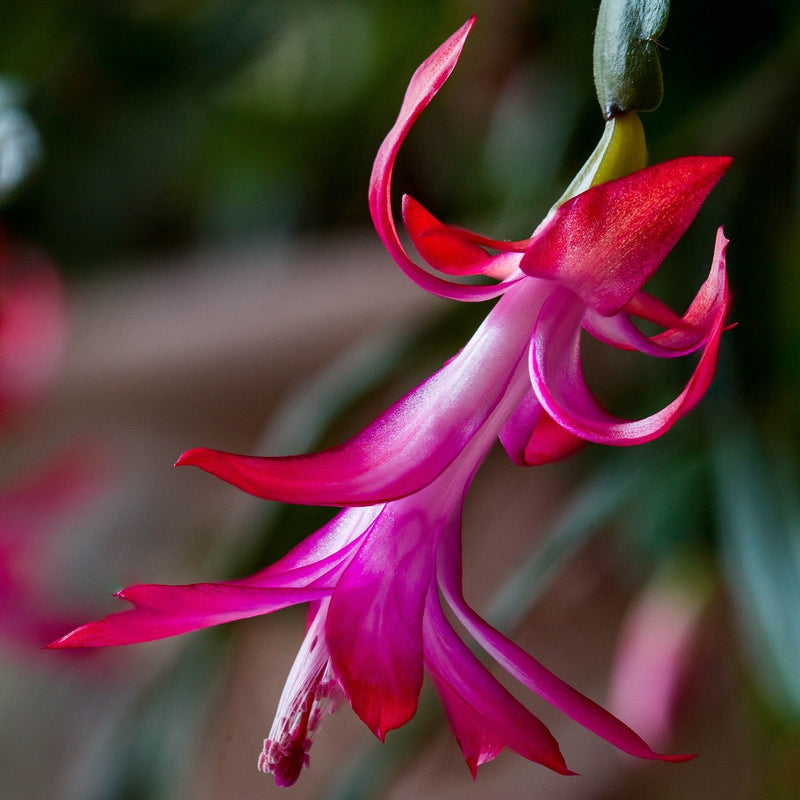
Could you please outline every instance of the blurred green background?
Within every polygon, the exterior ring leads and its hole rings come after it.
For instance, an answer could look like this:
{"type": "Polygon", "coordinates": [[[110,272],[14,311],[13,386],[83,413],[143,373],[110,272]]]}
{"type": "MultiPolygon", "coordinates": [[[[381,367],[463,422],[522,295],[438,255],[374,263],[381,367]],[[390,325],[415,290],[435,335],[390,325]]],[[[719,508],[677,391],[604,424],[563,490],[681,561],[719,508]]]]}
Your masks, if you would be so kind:
{"type": "MultiPolygon", "coordinates": [[[[247,247],[279,254],[302,242],[362,241],[370,227],[365,194],[374,153],[395,118],[409,76],[420,61],[473,12],[479,20],[453,77],[409,137],[398,163],[396,186],[418,198],[440,218],[502,239],[528,236],[591,150],[603,129],[591,76],[596,3],[585,0],[360,0],[147,0],[124,2],[33,0],[4,8],[0,36],[0,212],[6,233],[48,251],[78,299],[91,286],[122,297],[132,281],[154,277],[169,259],[247,247]]],[[[710,587],[698,636],[706,645],[694,678],[742,704],[734,786],[725,798],[794,798],[800,774],[800,424],[800,6],[793,0],[763,0],[759,5],[675,0],[661,44],[666,96],[660,110],[643,116],[653,163],[686,154],[730,154],[736,161],[655,280],[657,293],[681,307],[708,271],[716,225],[727,233],[735,328],[727,332],[717,380],[705,402],[663,442],[646,446],[644,456],[591,447],[571,464],[544,468],[542,481],[562,480],[570,492],[537,534],[554,573],[569,569],[576,552],[599,548],[612,589],[631,601],[654,576],[665,574],[690,595],[698,583],[710,587]],[[611,473],[638,477],[606,488],[609,508],[590,502],[598,482],[611,473]],[[584,500],[590,509],[576,522],[568,517],[584,500]]],[[[163,677],[158,703],[134,702],[100,733],[87,718],[81,737],[96,743],[93,760],[107,769],[77,782],[83,798],[181,797],[200,711],[181,720],[222,667],[214,634],[202,635],[163,677]],[[182,762],[162,740],[181,739],[182,762]]],[[[191,556],[160,560],[158,547],[178,549],[165,530],[147,540],[151,561],[164,567],[160,575],[117,569],[112,555],[147,517],[116,506],[93,524],[108,529],[128,513],[128,522],[96,548],[76,573],[106,569],[102,592],[127,580],[201,580],[186,564],[213,564],[222,572],[255,568],[266,551],[273,558],[287,543],[265,543],[261,520],[252,539],[219,544],[213,521],[193,519],[204,532],[191,556]]],[[[383,358],[383,369],[422,376],[462,343],[485,308],[448,309],[442,305],[383,358]]],[[[714,758],[704,772],[702,758],[688,767],[696,785],[659,771],[639,772],[606,785],[587,776],[579,792],[549,797],[688,797],[714,785],[714,758]]],[[[662,363],[637,364],[637,370],[602,388],[612,397],[635,393],[650,407],[675,393],[681,375],[662,363]]],[[[506,625],[520,625],[541,591],[543,556],[538,549],[505,587],[506,625]]],[[[337,788],[285,796],[408,797],[386,786],[396,761],[376,776],[351,766],[337,788]]],[[[370,402],[398,393],[391,383],[383,396],[364,378],[315,422],[320,435],[363,388],[370,402]]],[[[27,786],[20,767],[0,795],[13,800],[43,796],[35,779],[27,786]]],[[[687,723],[679,746],[695,750],[732,732],[705,722],[700,746],[687,723]]],[[[196,398],[187,388],[171,412],[158,389],[150,413],[176,419],[196,398]]],[[[535,796],[539,773],[532,767],[506,797],[535,796]]],[[[169,440],[170,447],[228,443],[223,429],[208,432],[208,441],[169,440]]],[[[61,676],[49,665],[32,695],[35,704],[61,676]]],[[[484,797],[464,773],[453,797],[484,797]]],[[[298,277],[277,255],[269,266],[287,283],[298,277]]],[[[289,538],[311,531],[312,517],[298,513],[289,538]]],[[[1,673],[9,688],[21,685],[17,662],[1,673]]],[[[253,400],[236,397],[254,419],[263,413],[253,400]]],[[[419,748],[411,737],[398,751],[411,760],[419,748]]],[[[83,587],[84,608],[99,587],[83,587]]],[[[58,707],[80,690],[69,684],[58,707]]],[[[393,270],[388,256],[373,269],[393,270]]],[[[369,281],[358,292],[370,304],[369,281]]]]}

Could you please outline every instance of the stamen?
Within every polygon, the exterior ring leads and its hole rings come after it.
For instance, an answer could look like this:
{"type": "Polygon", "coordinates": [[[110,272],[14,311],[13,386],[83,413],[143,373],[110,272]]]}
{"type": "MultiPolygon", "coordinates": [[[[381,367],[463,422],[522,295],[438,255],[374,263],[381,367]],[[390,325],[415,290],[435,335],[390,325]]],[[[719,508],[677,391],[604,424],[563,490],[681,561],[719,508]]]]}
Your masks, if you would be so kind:
{"type": "Polygon", "coordinates": [[[290,786],[296,782],[303,768],[309,767],[309,753],[314,735],[326,717],[333,713],[344,695],[332,670],[323,630],[328,602],[322,604],[311,624],[288,677],[279,702],[275,719],[258,761],[258,768],[262,771],[273,775],[278,786],[290,786]]]}

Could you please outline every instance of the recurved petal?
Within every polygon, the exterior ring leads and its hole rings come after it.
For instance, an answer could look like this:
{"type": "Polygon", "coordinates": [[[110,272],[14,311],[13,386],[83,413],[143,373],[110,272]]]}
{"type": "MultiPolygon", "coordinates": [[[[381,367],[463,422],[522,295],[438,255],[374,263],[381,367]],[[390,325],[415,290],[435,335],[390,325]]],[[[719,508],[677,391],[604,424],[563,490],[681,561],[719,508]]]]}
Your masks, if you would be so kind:
{"type": "Polygon", "coordinates": [[[500,440],[513,462],[522,466],[529,466],[557,461],[574,453],[583,446],[586,442],[565,429],[553,420],[542,408],[535,394],[531,388],[500,433],[500,440]]]}
{"type": "Polygon", "coordinates": [[[709,276],[703,284],[683,317],[678,316],[657,299],[643,292],[639,292],[626,305],[623,311],[611,317],[605,317],[588,308],[582,323],[588,332],[600,340],[619,348],[635,350],[657,357],[675,357],[685,355],[701,347],[714,327],[717,317],[727,302],[727,287],[725,263],[725,252],[727,241],[720,228],[717,235],[715,251],[709,276]],[[663,332],[647,338],[631,320],[631,315],[667,328],[663,332]]]}
{"type": "Polygon", "coordinates": [[[542,309],[535,327],[530,354],[530,367],[532,383],[540,403],[556,422],[575,435],[590,441],[612,445],[631,445],[647,442],[663,434],[681,417],[694,407],[708,389],[715,371],[721,335],[725,328],[728,299],[727,288],[713,324],[707,335],[702,352],[694,372],[681,393],[669,404],[654,414],[639,420],[626,420],[612,415],[599,405],[584,379],[580,357],[580,330],[583,311],[582,302],[569,292],[554,293],[542,309]]]}
{"type": "Polygon", "coordinates": [[[404,224],[414,246],[427,263],[436,270],[453,275],[486,275],[497,278],[506,278],[517,268],[523,251],[529,242],[508,242],[492,240],[464,229],[446,225],[438,220],[419,203],[406,194],[403,198],[402,209],[404,224]],[[487,252],[486,247],[500,251],[495,256],[487,252]]]}
{"type": "Polygon", "coordinates": [[[581,296],[586,303],[605,315],[615,314],[633,297],[657,268],[688,227],[708,194],[731,163],[731,158],[690,156],[654,165],[622,178],[592,187],[561,205],[546,225],[538,231],[520,264],[521,269],[531,275],[555,280],[581,296]]]}
{"type": "Polygon", "coordinates": [[[331,587],[281,588],[254,587],[237,583],[199,583],[187,585],[140,584],[123,589],[115,595],[131,602],[135,608],[109,615],[103,619],[83,625],[50,644],[50,648],[111,646],[136,643],[168,637],[231,621],[269,613],[285,607],[321,598],[330,594],[331,587]]]}
{"type": "Polygon", "coordinates": [[[507,284],[481,286],[453,283],[431,274],[413,261],[399,239],[391,204],[391,183],[394,164],[400,147],[413,124],[451,74],[459,58],[465,41],[475,21],[474,17],[469,20],[420,65],[411,78],[397,120],[378,150],[371,175],[369,191],[369,205],[373,223],[385,246],[400,267],[410,278],[427,291],[446,298],[469,301],[485,300],[502,294],[507,284]]]}
{"type": "Polygon", "coordinates": [[[502,666],[516,679],[572,719],[625,752],[641,758],[671,761],[683,761],[694,757],[690,755],[665,756],[656,753],[637,734],[621,721],[548,670],[539,662],[490,625],[471,608],[464,599],[461,585],[460,556],[460,538],[451,536],[443,540],[439,552],[437,573],[442,594],[455,615],[471,636],[502,666]]]}
{"type": "Polygon", "coordinates": [[[431,520],[423,508],[416,509],[413,497],[386,506],[369,531],[362,545],[338,581],[330,601],[325,631],[333,667],[355,712],[382,741],[387,732],[406,723],[415,713],[423,678],[422,621],[424,603],[431,577],[433,555],[431,550],[435,520],[431,520]]]}
{"type": "Polygon", "coordinates": [[[452,728],[474,779],[479,766],[492,760],[507,746],[526,758],[563,774],[574,774],[567,768],[557,742],[545,725],[516,700],[486,669],[457,635],[443,614],[437,592],[434,588],[428,595],[424,625],[425,662],[433,678],[452,728]]]}

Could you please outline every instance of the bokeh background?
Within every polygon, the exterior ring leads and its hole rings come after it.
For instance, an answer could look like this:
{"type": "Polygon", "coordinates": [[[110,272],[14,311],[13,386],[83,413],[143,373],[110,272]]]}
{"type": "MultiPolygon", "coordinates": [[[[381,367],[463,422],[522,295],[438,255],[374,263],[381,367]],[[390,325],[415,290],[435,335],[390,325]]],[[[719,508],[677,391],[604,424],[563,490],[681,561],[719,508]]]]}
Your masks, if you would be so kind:
{"type": "MultiPolygon", "coordinates": [[[[38,531],[26,555],[22,596],[57,633],[122,606],[108,596],[128,583],[220,580],[252,571],[316,528],[328,511],[282,508],[252,499],[197,471],[170,468],[179,453],[196,444],[243,452],[298,452],[340,440],[452,355],[487,311],[430,298],[400,275],[370,229],[365,194],[373,155],[396,115],[407,80],[416,65],[473,12],[479,20],[453,77],[409,137],[398,165],[397,183],[442,218],[504,239],[528,236],[591,150],[603,129],[591,78],[596,3],[585,0],[138,0],[33,0],[4,8],[0,37],[0,218],[7,247],[34,249],[57,267],[66,294],[66,342],[57,377],[44,397],[2,429],[0,475],[6,486],[64,464],[69,479],[41,524],[41,502],[29,511],[38,531]]],[[[637,763],[530,700],[553,729],[577,778],[560,778],[509,753],[483,768],[474,785],[435,701],[426,691],[417,720],[381,745],[343,708],[316,737],[311,768],[291,790],[277,790],[255,762],[302,632],[302,613],[291,611],[166,641],[88,655],[41,651],[40,629],[0,625],[0,796],[3,800],[183,798],[528,798],[795,798],[800,784],[800,428],[800,9],[793,0],[745,4],[675,0],[661,45],[666,91],[662,107],[643,117],[653,162],[688,154],[731,154],[736,162],[655,279],[655,291],[681,308],[707,273],[717,224],[726,227],[736,327],[726,334],[717,380],[702,405],[663,439],[629,452],[591,446],[567,462],[523,471],[495,452],[479,476],[465,513],[466,586],[470,599],[557,673],[646,731],[665,751],[701,753],[687,765],[637,763]]],[[[620,413],[646,412],[674,395],[691,366],[616,357],[591,348],[586,355],[598,389],[620,413]]],[[[5,618],[23,614],[5,597],[5,618]]]]}

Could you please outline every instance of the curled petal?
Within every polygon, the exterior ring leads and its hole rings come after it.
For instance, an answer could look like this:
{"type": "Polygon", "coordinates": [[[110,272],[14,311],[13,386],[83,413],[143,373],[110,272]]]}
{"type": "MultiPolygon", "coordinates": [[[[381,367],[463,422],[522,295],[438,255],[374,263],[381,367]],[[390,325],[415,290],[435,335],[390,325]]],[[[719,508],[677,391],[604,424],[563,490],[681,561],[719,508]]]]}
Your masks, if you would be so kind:
{"type": "Polygon", "coordinates": [[[509,747],[524,757],[562,774],[574,774],[567,767],[556,741],[546,726],[517,701],[486,669],[457,635],[443,614],[437,592],[432,590],[428,596],[424,624],[425,661],[436,685],[449,721],[474,779],[479,766],[494,759],[505,747],[509,747]]]}
{"type": "Polygon", "coordinates": [[[505,242],[492,240],[466,230],[446,225],[437,219],[413,198],[405,194],[402,207],[403,220],[412,242],[419,253],[431,267],[445,273],[455,275],[486,275],[497,278],[506,278],[516,269],[527,242],[505,242]],[[486,251],[485,246],[500,251],[497,255],[492,255],[486,251]]]}
{"type": "Polygon", "coordinates": [[[521,466],[529,466],[553,462],[572,455],[585,444],[584,440],[568,431],[553,420],[542,408],[534,392],[530,389],[500,433],[500,440],[513,462],[521,466]]]}
{"type": "Polygon", "coordinates": [[[681,317],[659,299],[643,291],[639,291],[622,309],[625,314],[645,320],[668,329],[685,330],[690,328],[690,324],[685,317],[681,317]]]}
{"type": "Polygon", "coordinates": [[[680,158],[644,169],[622,178],[595,186],[564,203],[537,233],[520,264],[521,269],[530,275],[552,279],[569,288],[601,314],[612,315],[621,309],[646,282],[686,230],[708,194],[731,163],[731,158],[693,156],[680,158]]]}
{"type": "Polygon", "coordinates": [[[110,646],[143,642],[172,636],[231,621],[269,613],[279,609],[331,595],[331,588],[269,588],[249,586],[236,583],[199,583],[179,586],[151,584],[134,585],[118,592],[117,596],[134,604],[135,608],[109,615],[103,619],[83,625],[50,644],[49,648],[110,646]]]}
{"type": "Polygon", "coordinates": [[[410,196],[404,195],[402,209],[404,224],[413,244],[422,257],[434,268],[445,273],[459,275],[483,274],[486,266],[490,261],[490,255],[465,232],[453,228],[442,223],[410,196]]]}
{"type": "Polygon", "coordinates": [[[423,678],[422,621],[424,603],[430,581],[432,566],[430,520],[424,511],[406,507],[411,500],[386,506],[339,580],[330,600],[325,631],[333,667],[355,712],[382,741],[387,732],[406,723],[415,713],[423,678]]]}
{"type": "Polygon", "coordinates": [[[502,294],[507,284],[484,286],[466,285],[449,282],[424,270],[412,260],[399,239],[391,206],[391,183],[394,164],[400,147],[413,124],[451,74],[459,58],[465,41],[475,21],[474,17],[469,20],[420,65],[412,77],[397,119],[378,150],[371,175],[369,191],[369,205],[373,223],[385,246],[402,270],[421,287],[434,294],[447,298],[468,301],[478,301],[492,298],[502,294]]]}
{"type": "MultiPolygon", "coordinates": [[[[624,420],[610,414],[598,404],[584,380],[580,360],[580,325],[583,312],[582,302],[569,292],[555,293],[543,308],[534,331],[530,357],[532,382],[538,398],[545,410],[562,426],[577,436],[594,442],[612,445],[631,445],[647,442],[663,434],[698,402],[710,385],[715,370],[721,335],[725,327],[725,318],[728,307],[728,295],[726,287],[713,324],[709,331],[696,369],[682,392],[671,403],[651,416],[638,420],[624,420]]],[[[721,235],[717,246],[723,250],[727,241],[721,235]]]]}
{"type": "Polygon", "coordinates": [[[659,346],[683,352],[694,345],[695,331],[699,330],[708,335],[714,328],[720,315],[727,314],[729,302],[726,266],[726,252],[728,240],[724,235],[722,228],[718,228],[711,269],[708,277],[701,287],[683,318],[681,325],[676,325],[653,337],[652,341],[659,346]]]}
{"type": "Polygon", "coordinates": [[[676,327],[664,332],[670,334],[668,341],[672,341],[676,346],[670,347],[662,343],[655,337],[648,337],[638,328],[629,315],[624,311],[609,317],[603,316],[587,308],[582,325],[592,336],[600,341],[622,350],[635,350],[655,357],[670,358],[682,356],[692,352],[702,345],[708,333],[707,329],[688,327],[678,317],[676,327]]]}
{"type": "Polygon", "coordinates": [[[533,429],[524,450],[524,464],[529,466],[548,463],[566,458],[581,449],[586,443],[584,439],[572,433],[561,426],[546,412],[542,411],[539,419],[533,429]]]}
{"type": "Polygon", "coordinates": [[[460,538],[453,536],[443,539],[439,554],[437,572],[442,593],[448,604],[463,626],[489,654],[517,680],[570,718],[625,752],[641,758],[671,761],[683,761],[694,757],[690,755],[664,756],[653,751],[637,734],[621,721],[548,670],[539,662],[490,625],[467,604],[463,596],[460,567],[460,538]]]}
{"type": "Polygon", "coordinates": [[[719,311],[727,303],[727,290],[725,264],[725,240],[720,229],[709,276],[703,284],[683,317],[679,317],[656,298],[640,292],[626,305],[624,311],[611,317],[605,317],[588,308],[582,324],[595,338],[622,349],[636,350],[657,357],[673,357],[685,355],[701,347],[714,327],[719,311]],[[651,337],[644,336],[631,320],[630,315],[664,326],[668,330],[651,337]]]}

